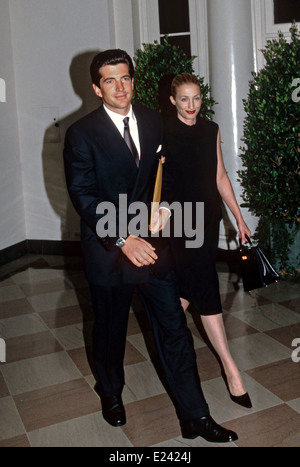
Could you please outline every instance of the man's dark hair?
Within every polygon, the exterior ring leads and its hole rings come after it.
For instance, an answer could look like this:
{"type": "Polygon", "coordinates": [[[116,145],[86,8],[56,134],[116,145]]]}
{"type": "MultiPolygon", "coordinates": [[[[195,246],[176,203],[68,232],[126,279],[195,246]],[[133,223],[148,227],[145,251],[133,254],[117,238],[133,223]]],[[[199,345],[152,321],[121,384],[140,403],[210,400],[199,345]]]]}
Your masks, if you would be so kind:
{"type": "Polygon", "coordinates": [[[93,84],[99,87],[100,82],[101,78],[101,74],[100,71],[101,67],[108,65],[115,65],[120,63],[124,63],[128,65],[129,73],[132,79],[134,75],[134,68],[133,63],[131,58],[126,51],[119,49],[112,49],[101,52],[94,57],[90,66],[90,72],[93,84]]]}

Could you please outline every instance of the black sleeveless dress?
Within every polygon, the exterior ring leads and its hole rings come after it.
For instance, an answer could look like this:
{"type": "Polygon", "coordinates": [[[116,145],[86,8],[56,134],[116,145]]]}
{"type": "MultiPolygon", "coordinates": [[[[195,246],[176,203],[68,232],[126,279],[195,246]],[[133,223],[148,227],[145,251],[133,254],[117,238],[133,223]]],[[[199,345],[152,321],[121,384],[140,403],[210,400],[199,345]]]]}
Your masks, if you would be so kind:
{"type": "Polygon", "coordinates": [[[182,297],[190,301],[195,310],[202,315],[210,315],[222,313],[222,309],[220,300],[218,276],[216,270],[216,257],[219,234],[219,225],[221,217],[221,201],[216,182],[217,160],[217,144],[218,124],[199,117],[195,125],[189,126],[180,121],[176,116],[172,116],[165,124],[164,154],[167,158],[164,167],[164,189],[166,198],[170,203],[175,201],[180,202],[183,208],[182,225],[182,236],[178,236],[178,217],[174,210],[171,217],[172,225],[170,243],[175,269],[179,282],[182,297]],[[190,246],[198,244],[202,228],[204,235],[203,245],[196,248],[188,247],[186,241],[190,242],[190,246]],[[201,218],[198,203],[204,203],[204,224],[198,225],[201,218]],[[192,231],[196,232],[194,237],[190,237],[192,231]]]}

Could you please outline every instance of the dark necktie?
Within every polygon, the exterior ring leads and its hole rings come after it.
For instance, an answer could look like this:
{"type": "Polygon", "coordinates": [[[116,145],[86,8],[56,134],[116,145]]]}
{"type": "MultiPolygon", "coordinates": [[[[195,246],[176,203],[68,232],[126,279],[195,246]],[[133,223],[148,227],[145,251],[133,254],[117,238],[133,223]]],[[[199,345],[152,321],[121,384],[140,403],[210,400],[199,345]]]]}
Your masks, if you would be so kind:
{"type": "Polygon", "coordinates": [[[138,168],[139,166],[139,161],[140,163],[138,152],[130,133],[129,126],[129,117],[125,117],[123,121],[124,123],[124,139],[132,154],[136,164],[138,168]]]}

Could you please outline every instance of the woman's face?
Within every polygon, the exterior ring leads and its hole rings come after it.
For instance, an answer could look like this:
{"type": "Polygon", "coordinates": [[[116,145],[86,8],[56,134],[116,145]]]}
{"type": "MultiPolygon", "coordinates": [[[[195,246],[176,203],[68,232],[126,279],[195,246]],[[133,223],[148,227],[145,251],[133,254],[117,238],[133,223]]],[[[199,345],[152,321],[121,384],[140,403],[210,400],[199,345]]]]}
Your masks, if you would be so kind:
{"type": "Polygon", "coordinates": [[[200,87],[196,84],[191,83],[187,84],[183,84],[177,88],[175,99],[172,95],[170,98],[172,104],[176,106],[178,118],[184,123],[190,126],[196,124],[196,118],[200,110],[201,106],[201,101],[202,97],[200,87]]]}

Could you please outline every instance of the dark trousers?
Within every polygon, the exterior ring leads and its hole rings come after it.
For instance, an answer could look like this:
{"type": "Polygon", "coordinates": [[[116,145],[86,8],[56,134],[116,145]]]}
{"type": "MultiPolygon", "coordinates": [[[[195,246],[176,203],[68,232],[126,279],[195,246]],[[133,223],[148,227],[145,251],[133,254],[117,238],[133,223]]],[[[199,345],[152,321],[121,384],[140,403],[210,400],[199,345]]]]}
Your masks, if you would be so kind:
{"type": "MultiPolygon", "coordinates": [[[[178,419],[188,420],[208,415],[209,410],[203,394],[197,369],[196,358],[191,334],[187,326],[186,318],[180,303],[178,286],[174,274],[172,272],[162,280],[152,275],[147,283],[136,285],[151,324],[159,358],[177,410],[178,419]]],[[[94,362],[98,377],[98,389],[102,397],[108,397],[121,394],[124,386],[124,369],[123,364],[126,342],[126,336],[129,311],[135,286],[130,284],[113,287],[104,287],[91,284],[91,291],[95,315],[93,342],[94,362]]]]}

